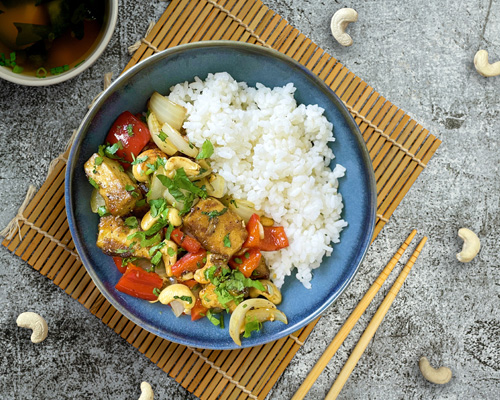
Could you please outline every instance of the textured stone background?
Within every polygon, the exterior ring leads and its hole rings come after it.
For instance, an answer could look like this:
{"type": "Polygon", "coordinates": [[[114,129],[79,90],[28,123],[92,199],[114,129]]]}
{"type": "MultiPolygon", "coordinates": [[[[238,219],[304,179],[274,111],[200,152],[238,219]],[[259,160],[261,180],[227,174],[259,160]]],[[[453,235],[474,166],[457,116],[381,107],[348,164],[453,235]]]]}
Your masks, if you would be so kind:
{"type": "MultiPolygon", "coordinates": [[[[413,227],[430,239],[402,290],[340,395],[341,399],[498,399],[500,391],[500,276],[497,244],[500,233],[499,152],[500,77],[485,79],[476,73],[472,61],[477,49],[488,49],[492,60],[500,59],[500,3],[492,1],[372,0],[335,1],[317,0],[267,0],[263,1],[395,104],[410,114],[444,142],[371,248],[354,282],[326,312],[308,340],[270,393],[269,399],[289,399],[371,283],[413,227]],[[349,27],[355,43],[351,48],[341,48],[328,33],[330,16],[340,7],[353,7],[359,11],[359,22],[349,27]],[[455,232],[463,225],[475,230],[482,240],[482,251],[471,264],[461,264],[454,259],[462,244],[455,232]],[[435,386],[422,379],[416,363],[425,354],[434,365],[447,364],[455,374],[449,385],[435,386]]],[[[140,381],[150,381],[158,399],[191,399],[195,398],[48,280],[1,247],[0,258],[0,399],[132,399],[140,397],[140,381]],[[32,345],[28,332],[15,326],[16,315],[29,309],[41,313],[49,324],[50,334],[43,344],[32,345]]],[[[143,35],[150,20],[158,20],[167,4],[157,0],[145,1],[120,0],[119,24],[107,50],[93,67],[69,82],[46,88],[25,88],[0,80],[0,205],[0,227],[4,227],[17,211],[30,184],[41,187],[51,160],[61,153],[74,128],[78,126],[92,98],[101,90],[103,73],[113,71],[115,78],[130,59],[125,48],[143,35]]],[[[308,399],[323,398],[386,292],[386,284],[310,392],[308,399]]]]}

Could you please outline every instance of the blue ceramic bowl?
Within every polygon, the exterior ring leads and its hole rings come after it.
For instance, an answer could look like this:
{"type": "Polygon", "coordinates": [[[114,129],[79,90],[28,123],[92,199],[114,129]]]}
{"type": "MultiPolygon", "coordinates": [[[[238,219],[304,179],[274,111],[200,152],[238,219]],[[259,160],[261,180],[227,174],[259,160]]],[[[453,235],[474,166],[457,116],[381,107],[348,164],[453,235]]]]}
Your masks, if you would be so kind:
{"type": "MultiPolygon", "coordinates": [[[[301,283],[293,277],[288,277],[282,289],[283,301],[279,308],[287,315],[289,323],[285,325],[280,322],[266,323],[261,331],[242,341],[244,347],[259,345],[281,338],[296,331],[312,321],[334,302],[354,277],[372,239],[376,209],[376,188],[372,166],[365,144],[356,124],[337,96],[318,78],[303,66],[281,53],[258,46],[236,42],[218,41],[188,44],[176,47],[153,56],[133,67],[114,82],[99,99],[83,120],[70,154],[66,176],[66,206],[70,230],[82,261],[97,287],[116,309],[139,326],[170,341],[201,348],[218,349],[233,349],[238,348],[230,337],[227,329],[220,329],[205,319],[193,322],[186,316],[176,318],[168,307],[134,298],[117,291],[113,288],[121,276],[111,258],[103,254],[96,246],[98,216],[92,213],[89,205],[92,188],[85,175],[83,165],[104,141],[110,127],[118,115],[126,110],[136,113],[146,109],[146,102],[155,90],[166,95],[172,85],[185,81],[192,81],[195,76],[205,79],[208,73],[227,71],[238,81],[243,81],[252,86],[259,82],[270,87],[282,86],[292,81],[296,88],[296,99],[299,103],[316,104],[325,109],[325,115],[333,125],[336,139],[332,146],[337,162],[347,168],[346,176],[340,179],[340,191],[344,200],[343,217],[350,225],[341,232],[341,243],[335,244],[332,256],[324,259],[321,267],[315,270],[311,290],[305,289],[301,283]]],[[[226,328],[230,319],[226,316],[226,328]]]]}

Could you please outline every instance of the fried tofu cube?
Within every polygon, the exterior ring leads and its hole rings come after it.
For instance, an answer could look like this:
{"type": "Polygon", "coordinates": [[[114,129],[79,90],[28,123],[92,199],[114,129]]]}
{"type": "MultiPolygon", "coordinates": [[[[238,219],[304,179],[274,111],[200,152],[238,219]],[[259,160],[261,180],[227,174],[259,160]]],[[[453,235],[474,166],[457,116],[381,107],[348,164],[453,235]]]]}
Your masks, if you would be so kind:
{"type": "Polygon", "coordinates": [[[108,212],[114,216],[122,216],[128,214],[134,209],[136,202],[142,198],[141,192],[137,186],[127,174],[123,170],[118,162],[107,157],[102,157],[95,152],[84,166],[85,172],[88,178],[93,180],[99,188],[99,192],[104,199],[108,212]]]}
{"type": "Polygon", "coordinates": [[[193,207],[188,215],[184,219],[183,223],[185,231],[193,236],[201,243],[204,248],[213,253],[219,254],[224,256],[228,259],[240,250],[248,235],[242,219],[236,214],[223,205],[221,202],[214,198],[209,198],[201,200],[193,207]]]}
{"type": "Polygon", "coordinates": [[[97,246],[106,254],[111,256],[128,257],[132,256],[150,259],[149,248],[141,247],[138,239],[128,239],[129,236],[139,231],[138,229],[128,228],[122,218],[115,216],[107,216],[101,218],[98,228],[97,246]]]}

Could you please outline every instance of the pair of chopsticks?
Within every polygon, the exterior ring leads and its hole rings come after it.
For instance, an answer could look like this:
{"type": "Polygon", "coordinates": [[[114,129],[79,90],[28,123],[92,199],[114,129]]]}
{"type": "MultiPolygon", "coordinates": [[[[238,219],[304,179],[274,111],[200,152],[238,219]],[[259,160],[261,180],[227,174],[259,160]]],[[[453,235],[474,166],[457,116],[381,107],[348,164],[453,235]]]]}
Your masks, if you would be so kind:
{"type": "MultiPolygon", "coordinates": [[[[313,368],[292,398],[292,400],[298,400],[303,399],[313,384],[344,341],[354,326],[373,299],[417,233],[414,229],[405,241],[395,254],[363,297],[313,368]]],[[[378,328],[417,259],[421,251],[427,240],[425,236],[418,245],[409,260],[379,307],[354,349],[324,400],[331,400],[336,399],[350,375],[378,328]]]]}

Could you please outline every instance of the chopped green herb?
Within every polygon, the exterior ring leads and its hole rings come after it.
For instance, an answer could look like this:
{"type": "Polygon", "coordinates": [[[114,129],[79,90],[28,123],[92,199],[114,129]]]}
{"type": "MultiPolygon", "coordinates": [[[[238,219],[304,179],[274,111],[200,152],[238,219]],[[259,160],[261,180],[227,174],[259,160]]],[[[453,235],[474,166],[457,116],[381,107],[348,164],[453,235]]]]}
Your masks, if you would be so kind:
{"type": "Polygon", "coordinates": [[[97,212],[100,217],[104,217],[110,215],[110,214],[107,209],[106,206],[99,206],[97,212]]]}
{"type": "Polygon", "coordinates": [[[154,288],[153,290],[153,294],[157,296],[159,296],[161,292],[158,288],[154,288]]]}
{"type": "Polygon", "coordinates": [[[230,202],[230,204],[233,204],[235,208],[238,208],[236,201],[233,199],[231,199],[230,202]]]}
{"type": "Polygon", "coordinates": [[[162,131],[160,131],[159,135],[158,133],[158,137],[161,141],[165,142],[168,137],[168,135],[162,131]]]}
{"type": "Polygon", "coordinates": [[[230,233],[228,233],[223,239],[224,247],[226,247],[230,248],[231,246],[231,242],[229,237],[230,233]]]}
{"type": "Polygon", "coordinates": [[[170,238],[171,234],[174,229],[174,226],[170,224],[169,226],[168,224],[167,230],[165,232],[165,240],[170,240],[170,238]]]}
{"type": "Polygon", "coordinates": [[[157,252],[151,259],[151,263],[154,265],[157,265],[161,260],[162,255],[161,252],[157,252]]]}
{"type": "Polygon", "coordinates": [[[172,247],[168,247],[167,252],[167,254],[171,257],[173,257],[176,253],[175,251],[172,247]]]}
{"type": "Polygon", "coordinates": [[[122,266],[125,266],[129,264],[130,263],[134,262],[136,259],[137,261],[137,257],[127,257],[122,259],[122,266]]]}
{"type": "Polygon", "coordinates": [[[151,217],[156,218],[162,211],[166,209],[167,205],[166,201],[162,198],[154,200],[150,200],[149,203],[151,207],[150,211],[151,215],[151,217]]]}
{"type": "Polygon", "coordinates": [[[244,262],[240,259],[242,258],[236,257],[235,256],[234,260],[236,264],[241,264],[244,262]]]}
{"type": "Polygon", "coordinates": [[[136,188],[132,185],[128,184],[125,186],[125,190],[131,192],[129,191],[134,191],[135,189],[136,188]]]}
{"type": "Polygon", "coordinates": [[[197,156],[196,159],[203,159],[208,158],[212,156],[214,152],[214,148],[211,142],[207,139],[203,144],[200,151],[197,156]]]}
{"type": "Polygon", "coordinates": [[[137,228],[139,224],[137,218],[133,216],[126,218],[124,222],[126,226],[132,229],[133,229],[137,228]]]}
{"type": "Polygon", "coordinates": [[[146,199],[140,199],[142,200],[138,200],[136,203],[136,207],[141,207],[145,205],[146,203],[146,199]]]}
{"type": "Polygon", "coordinates": [[[89,177],[88,179],[90,184],[94,187],[94,188],[99,189],[99,186],[94,179],[89,177]]]}
{"type": "Polygon", "coordinates": [[[245,323],[245,331],[243,335],[244,338],[247,338],[251,336],[251,332],[255,331],[259,331],[262,327],[262,323],[255,318],[245,323]]]}
{"type": "MultiPolygon", "coordinates": [[[[134,160],[131,164],[131,165],[135,165],[140,164],[144,162],[148,159],[148,156],[142,156],[144,157],[139,157],[135,159],[134,160]]],[[[132,154],[133,156],[133,153],[132,154]]]]}
{"type": "Polygon", "coordinates": [[[249,252],[245,252],[244,255],[245,258],[249,259],[250,257],[250,256],[249,252]]]}
{"type": "Polygon", "coordinates": [[[206,316],[213,325],[218,326],[220,325],[220,320],[214,316],[214,315],[210,309],[209,309],[206,314],[206,316]]]}
{"type": "Polygon", "coordinates": [[[163,241],[158,244],[154,246],[149,249],[149,255],[151,256],[158,250],[165,246],[167,244],[163,241]]]}
{"type": "Polygon", "coordinates": [[[128,124],[126,127],[128,136],[131,137],[134,135],[133,129],[133,125],[132,124],[128,124]]]}
{"type": "Polygon", "coordinates": [[[208,212],[204,211],[202,211],[202,214],[206,215],[209,217],[209,221],[210,220],[217,217],[222,215],[226,213],[228,209],[226,208],[222,209],[224,210],[218,211],[216,210],[208,212]]]}
{"type": "Polygon", "coordinates": [[[192,297],[190,296],[174,296],[174,299],[176,299],[184,301],[188,303],[189,304],[193,303],[192,302],[192,297]]]}
{"type": "Polygon", "coordinates": [[[94,164],[97,166],[101,165],[103,162],[103,158],[99,156],[97,157],[95,157],[94,164]]]}

